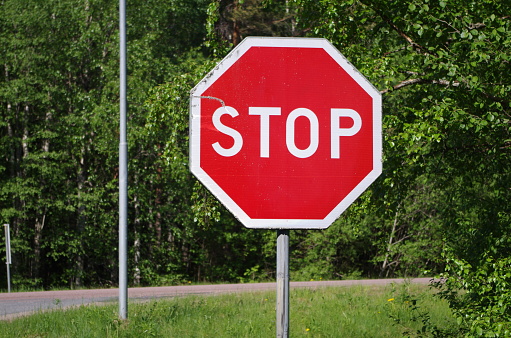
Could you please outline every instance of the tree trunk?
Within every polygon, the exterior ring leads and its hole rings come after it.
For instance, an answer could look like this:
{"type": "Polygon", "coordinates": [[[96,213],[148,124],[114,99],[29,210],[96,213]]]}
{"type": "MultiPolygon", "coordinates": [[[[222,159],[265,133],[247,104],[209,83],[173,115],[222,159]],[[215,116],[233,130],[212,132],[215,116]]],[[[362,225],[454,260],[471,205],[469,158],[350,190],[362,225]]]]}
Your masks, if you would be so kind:
{"type": "Polygon", "coordinates": [[[44,212],[41,218],[42,219],[36,218],[34,226],[34,238],[33,242],[34,246],[34,255],[32,265],[32,269],[31,274],[33,278],[40,278],[41,258],[41,244],[43,236],[42,232],[45,224],[46,214],[44,212]]]}
{"type": "Polygon", "coordinates": [[[383,262],[380,273],[380,277],[382,277],[385,272],[385,277],[388,277],[388,274],[389,260],[394,238],[396,231],[398,217],[398,213],[396,210],[396,212],[391,232],[387,246],[384,262],[383,262]]]}
{"type": "Polygon", "coordinates": [[[77,235],[80,241],[82,241],[82,246],[77,254],[74,271],[74,282],[72,279],[71,284],[79,287],[83,285],[84,266],[83,239],[83,235],[87,221],[86,210],[84,201],[85,187],[88,175],[87,161],[86,157],[89,150],[87,137],[85,136],[83,140],[84,144],[82,146],[80,159],[78,165],[77,181],[78,199],[77,218],[76,222],[77,235]]]}
{"type": "MultiPolygon", "coordinates": [[[[133,235],[134,235],[134,241],[133,245],[134,253],[134,268],[133,281],[134,285],[140,285],[141,277],[139,265],[141,255],[140,250],[141,243],[140,240],[140,235],[138,231],[140,224],[140,208],[137,196],[135,196],[133,200],[134,204],[134,211],[135,215],[133,235]]],[[[134,185],[137,185],[136,180],[134,185]]]]}

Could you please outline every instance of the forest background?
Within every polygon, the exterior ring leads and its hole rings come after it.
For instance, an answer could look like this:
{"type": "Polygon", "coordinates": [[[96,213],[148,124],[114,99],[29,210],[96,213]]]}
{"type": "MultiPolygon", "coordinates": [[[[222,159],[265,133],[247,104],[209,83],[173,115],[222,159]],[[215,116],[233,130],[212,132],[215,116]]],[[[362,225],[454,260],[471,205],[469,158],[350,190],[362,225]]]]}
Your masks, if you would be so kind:
{"type": "MultiPolygon", "coordinates": [[[[129,285],[166,285],[190,282],[245,282],[275,278],[275,231],[245,229],[193,178],[188,169],[188,92],[215,64],[246,36],[327,37],[383,94],[383,174],[328,230],[291,231],[291,279],[296,280],[404,276],[430,276],[442,273],[447,281],[442,290],[454,306],[463,307],[451,291],[461,288],[479,292],[482,309],[496,308],[509,319],[507,306],[502,310],[503,295],[510,295],[511,105],[511,3],[503,0],[409,0],[405,1],[359,0],[127,0],[128,47],[129,239],[129,285]]],[[[118,279],[118,212],[119,66],[118,3],[104,0],[0,0],[0,221],[11,225],[13,287],[77,287],[115,286],[118,279]]],[[[0,287],[5,283],[5,270],[0,268],[0,287]]]]}

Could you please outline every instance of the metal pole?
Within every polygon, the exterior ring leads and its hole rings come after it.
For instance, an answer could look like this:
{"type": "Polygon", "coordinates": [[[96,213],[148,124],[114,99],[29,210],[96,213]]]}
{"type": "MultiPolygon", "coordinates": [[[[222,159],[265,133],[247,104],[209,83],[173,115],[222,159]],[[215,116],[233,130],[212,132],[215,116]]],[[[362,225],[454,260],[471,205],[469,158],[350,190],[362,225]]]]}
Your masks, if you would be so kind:
{"type": "Polygon", "coordinates": [[[289,338],[289,230],[277,230],[277,305],[276,314],[277,338],[289,338]]]}
{"type": "Polygon", "coordinates": [[[7,268],[7,279],[8,289],[8,293],[12,292],[11,291],[10,274],[10,264],[6,264],[7,268]]]}
{"type": "Polygon", "coordinates": [[[11,291],[10,269],[11,259],[10,235],[10,233],[9,224],[4,224],[5,235],[6,247],[6,259],[7,275],[7,279],[8,293],[12,292],[11,291]]]}
{"type": "Polygon", "coordinates": [[[119,155],[119,316],[122,320],[127,318],[127,203],[127,196],[128,184],[127,180],[128,172],[127,165],[128,161],[127,150],[126,121],[127,109],[127,70],[126,61],[127,57],[126,46],[126,5],[125,0],[120,0],[119,13],[120,55],[120,132],[119,155]]]}

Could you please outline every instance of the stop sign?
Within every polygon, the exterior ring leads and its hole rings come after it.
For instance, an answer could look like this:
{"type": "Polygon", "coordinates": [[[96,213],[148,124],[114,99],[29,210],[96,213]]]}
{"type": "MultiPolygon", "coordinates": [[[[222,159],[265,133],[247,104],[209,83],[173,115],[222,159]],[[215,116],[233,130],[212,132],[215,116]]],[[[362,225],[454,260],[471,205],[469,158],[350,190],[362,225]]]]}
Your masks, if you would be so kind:
{"type": "Polygon", "coordinates": [[[297,229],[327,228],[381,173],[381,95],[326,39],[294,38],[250,38],[245,39],[204,78],[191,92],[190,165],[192,173],[248,228],[297,229]]]}

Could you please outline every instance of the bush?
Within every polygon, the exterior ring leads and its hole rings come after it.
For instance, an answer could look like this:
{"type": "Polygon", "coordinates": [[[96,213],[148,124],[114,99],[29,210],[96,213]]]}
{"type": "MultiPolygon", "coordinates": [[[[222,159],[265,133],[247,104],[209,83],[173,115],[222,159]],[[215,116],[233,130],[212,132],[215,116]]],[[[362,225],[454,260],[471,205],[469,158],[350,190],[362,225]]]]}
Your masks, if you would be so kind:
{"type": "Polygon", "coordinates": [[[511,337],[511,258],[496,258],[486,254],[479,266],[473,266],[463,259],[449,258],[447,262],[446,272],[441,281],[435,284],[440,290],[440,296],[448,301],[453,312],[459,324],[465,327],[465,335],[470,336],[499,337],[511,337]]]}

